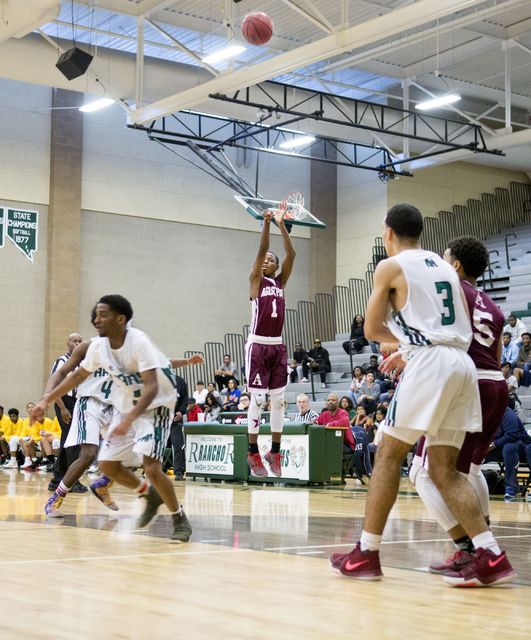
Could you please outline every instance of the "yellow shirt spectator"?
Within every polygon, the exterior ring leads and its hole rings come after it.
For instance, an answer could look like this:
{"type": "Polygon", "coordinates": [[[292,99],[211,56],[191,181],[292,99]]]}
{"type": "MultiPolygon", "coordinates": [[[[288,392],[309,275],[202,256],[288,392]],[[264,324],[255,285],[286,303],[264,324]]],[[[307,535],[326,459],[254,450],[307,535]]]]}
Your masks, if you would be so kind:
{"type": "Polygon", "coordinates": [[[54,436],[55,438],[60,439],[62,434],[61,427],[57,417],[53,420],[53,425],[50,431],[54,436]]]}
{"type": "Polygon", "coordinates": [[[19,418],[15,424],[9,418],[9,426],[4,430],[4,434],[5,440],[9,442],[10,438],[13,436],[20,436],[22,432],[23,426],[23,421],[19,418]]]}
{"type": "Polygon", "coordinates": [[[30,427],[30,419],[29,417],[24,420],[22,432],[20,437],[32,437],[37,444],[42,438],[40,435],[40,430],[43,429],[47,431],[51,431],[53,427],[53,424],[51,420],[45,417],[42,423],[36,422],[30,427]]]}
{"type": "Polygon", "coordinates": [[[0,431],[3,432],[4,436],[6,435],[6,432],[9,428],[9,424],[11,423],[12,425],[10,418],[5,414],[4,413],[0,419],[0,431]]]}

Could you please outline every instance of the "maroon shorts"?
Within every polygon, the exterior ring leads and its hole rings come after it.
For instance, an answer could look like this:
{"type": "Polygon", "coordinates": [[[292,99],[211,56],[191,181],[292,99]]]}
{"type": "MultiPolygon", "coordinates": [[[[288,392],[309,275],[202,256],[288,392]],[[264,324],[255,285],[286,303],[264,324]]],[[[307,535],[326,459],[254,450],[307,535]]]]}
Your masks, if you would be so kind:
{"type": "Polygon", "coordinates": [[[271,345],[247,342],[245,346],[245,367],[247,383],[247,387],[249,390],[265,392],[272,390],[282,389],[286,387],[288,382],[288,371],[286,345],[282,344],[271,345]]]}
{"type": "Polygon", "coordinates": [[[456,463],[457,470],[463,473],[468,473],[471,463],[481,465],[485,457],[504,416],[508,401],[508,388],[505,380],[497,381],[479,379],[479,387],[482,415],[482,432],[468,432],[456,463]]]}

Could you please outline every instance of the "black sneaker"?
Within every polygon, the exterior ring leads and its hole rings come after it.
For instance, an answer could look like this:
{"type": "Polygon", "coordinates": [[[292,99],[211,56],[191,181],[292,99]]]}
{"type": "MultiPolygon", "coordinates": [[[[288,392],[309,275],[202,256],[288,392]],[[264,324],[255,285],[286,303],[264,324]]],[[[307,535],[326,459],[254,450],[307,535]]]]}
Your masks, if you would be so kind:
{"type": "Polygon", "coordinates": [[[89,489],[78,481],[74,484],[74,485],[70,491],[70,493],[79,493],[77,494],[85,493],[89,491],[89,489]]]}
{"type": "Polygon", "coordinates": [[[148,491],[139,497],[146,500],[146,505],[144,510],[137,522],[137,528],[141,529],[146,527],[153,519],[156,516],[158,508],[163,504],[163,501],[153,485],[150,485],[148,491]]]}
{"type": "Polygon", "coordinates": [[[193,529],[183,510],[180,514],[176,514],[172,515],[174,526],[174,530],[173,534],[170,538],[170,543],[182,544],[188,542],[193,532],[193,529]]]}
{"type": "Polygon", "coordinates": [[[180,472],[176,472],[174,475],[174,480],[177,481],[183,481],[184,479],[183,474],[180,472]]]}

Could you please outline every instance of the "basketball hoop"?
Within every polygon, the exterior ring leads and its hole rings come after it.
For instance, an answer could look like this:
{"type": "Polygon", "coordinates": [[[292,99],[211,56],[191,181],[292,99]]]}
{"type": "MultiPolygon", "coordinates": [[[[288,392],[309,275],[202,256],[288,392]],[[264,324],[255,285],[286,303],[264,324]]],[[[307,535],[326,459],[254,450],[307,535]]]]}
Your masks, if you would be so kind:
{"type": "Polygon", "coordinates": [[[304,204],[304,197],[302,193],[298,192],[291,192],[282,202],[287,206],[287,210],[285,216],[286,219],[301,219],[304,215],[302,208],[304,204]]]}

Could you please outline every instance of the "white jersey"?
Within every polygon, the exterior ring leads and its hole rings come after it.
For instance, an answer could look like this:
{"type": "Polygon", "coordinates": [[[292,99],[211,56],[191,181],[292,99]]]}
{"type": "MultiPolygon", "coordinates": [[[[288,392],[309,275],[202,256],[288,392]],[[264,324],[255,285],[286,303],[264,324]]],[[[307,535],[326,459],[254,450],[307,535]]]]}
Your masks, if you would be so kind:
{"type": "MultiPolygon", "coordinates": [[[[105,404],[113,404],[113,396],[112,392],[116,387],[105,368],[101,367],[93,372],[85,381],[81,383],[77,389],[77,398],[87,397],[91,397],[96,399],[105,404]]],[[[98,337],[93,337],[92,342],[101,339],[98,337]]]]}
{"type": "Polygon", "coordinates": [[[131,328],[127,330],[123,346],[119,349],[112,349],[108,338],[100,338],[92,342],[81,365],[87,371],[94,372],[101,368],[106,370],[114,385],[112,404],[122,413],[131,412],[141,395],[144,387],[141,372],[153,369],[157,369],[158,393],[148,409],[164,406],[173,408],[177,399],[175,373],[168,358],[158,349],[145,333],[137,329],[131,328]]]}
{"type": "Polygon", "coordinates": [[[388,327],[400,342],[401,351],[407,352],[419,347],[437,345],[449,346],[467,351],[471,342],[472,334],[471,324],[462,301],[460,281],[454,268],[437,254],[422,250],[406,250],[390,259],[396,260],[403,272],[408,286],[408,296],[406,305],[396,314],[389,303],[386,319],[388,327]]]}

